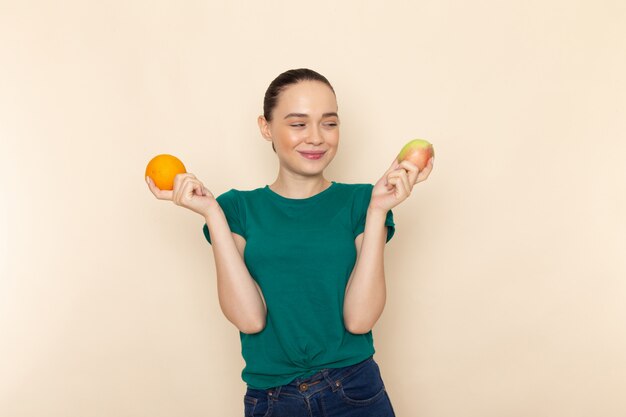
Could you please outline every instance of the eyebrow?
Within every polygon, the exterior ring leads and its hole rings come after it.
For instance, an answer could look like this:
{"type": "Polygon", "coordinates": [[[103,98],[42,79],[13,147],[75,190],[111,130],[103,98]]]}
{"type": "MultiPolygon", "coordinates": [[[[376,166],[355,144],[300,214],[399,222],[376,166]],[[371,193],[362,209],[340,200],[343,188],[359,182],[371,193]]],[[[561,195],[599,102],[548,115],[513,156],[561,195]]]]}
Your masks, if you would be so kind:
{"type": "MultiPolygon", "coordinates": [[[[289,113],[283,118],[286,119],[292,117],[299,117],[304,118],[308,117],[308,114],[302,113],[289,113]]],[[[328,117],[338,117],[338,114],[335,112],[331,112],[327,113],[324,113],[322,116],[323,118],[328,117]]]]}

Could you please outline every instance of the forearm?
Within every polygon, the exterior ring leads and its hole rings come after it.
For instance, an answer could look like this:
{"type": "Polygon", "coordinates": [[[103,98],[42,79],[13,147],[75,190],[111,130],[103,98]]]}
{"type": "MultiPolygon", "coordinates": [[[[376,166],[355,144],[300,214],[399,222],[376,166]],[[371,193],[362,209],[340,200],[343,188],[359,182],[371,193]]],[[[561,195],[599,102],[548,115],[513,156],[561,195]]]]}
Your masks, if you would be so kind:
{"type": "Polygon", "coordinates": [[[225,316],[243,333],[255,333],[261,331],[265,325],[266,309],[260,294],[260,290],[251,276],[241,254],[236,245],[225,216],[217,201],[210,209],[205,218],[207,226],[209,230],[216,268],[218,296],[221,308],[225,316]]]}
{"type": "Polygon", "coordinates": [[[360,252],[351,276],[346,287],[343,312],[345,326],[352,333],[367,333],[374,325],[382,313],[386,299],[386,289],[384,271],[384,249],[386,241],[387,231],[385,224],[386,212],[368,209],[360,252]]]}

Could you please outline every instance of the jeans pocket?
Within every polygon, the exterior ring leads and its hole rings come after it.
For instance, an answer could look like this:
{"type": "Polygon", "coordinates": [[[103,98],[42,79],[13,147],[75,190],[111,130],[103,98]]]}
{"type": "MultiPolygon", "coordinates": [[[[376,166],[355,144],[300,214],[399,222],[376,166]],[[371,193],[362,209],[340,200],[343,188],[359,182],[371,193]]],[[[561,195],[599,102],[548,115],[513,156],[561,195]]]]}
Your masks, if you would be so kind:
{"type": "Polygon", "coordinates": [[[343,401],[351,405],[358,406],[364,406],[369,405],[383,397],[385,394],[385,387],[380,375],[380,371],[377,364],[373,361],[368,361],[365,365],[343,379],[337,382],[339,387],[339,394],[343,401]]]}
{"type": "Polygon", "coordinates": [[[244,417],[253,417],[254,410],[256,406],[258,400],[256,398],[246,395],[244,395],[244,417]]]}
{"type": "Polygon", "coordinates": [[[259,396],[253,396],[248,393],[244,395],[244,417],[270,417],[272,409],[272,404],[266,393],[263,397],[259,396]]]}

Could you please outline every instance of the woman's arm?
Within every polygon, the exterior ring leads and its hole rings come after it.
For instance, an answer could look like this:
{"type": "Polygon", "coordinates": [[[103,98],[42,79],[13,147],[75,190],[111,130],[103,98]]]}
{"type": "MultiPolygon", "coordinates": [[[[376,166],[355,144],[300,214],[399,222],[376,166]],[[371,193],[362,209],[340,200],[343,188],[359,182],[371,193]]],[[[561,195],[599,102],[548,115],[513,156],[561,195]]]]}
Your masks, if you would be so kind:
{"type": "Polygon", "coordinates": [[[243,333],[258,333],[265,327],[267,310],[266,304],[260,288],[251,276],[243,258],[243,253],[246,242],[244,238],[230,231],[225,215],[217,201],[212,200],[216,203],[210,205],[205,219],[211,238],[211,243],[215,260],[217,279],[218,296],[221,308],[226,318],[230,321],[243,333]]]}
{"type": "Polygon", "coordinates": [[[246,242],[241,236],[231,232],[223,210],[211,192],[192,173],[182,173],[175,176],[172,190],[160,190],[148,176],[146,179],[149,189],[159,200],[170,200],[175,204],[191,210],[204,217],[211,236],[217,274],[218,297],[222,311],[227,318],[243,333],[258,333],[265,327],[267,309],[261,290],[250,274],[243,260],[243,255],[246,242]]]}
{"type": "Polygon", "coordinates": [[[373,187],[369,205],[367,210],[364,233],[358,236],[355,240],[357,251],[357,260],[346,288],[343,313],[345,326],[348,331],[358,334],[369,332],[381,315],[386,301],[386,290],[383,260],[387,234],[385,223],[387,212],[409,197],[414,185],[427,179],[432,170],[434,157],[431,157],[426,167],[420,172],[417,166],[409,161],[398,162],[395,158],[389,168],[373,187]]]}
{"type": "Polygon", "coordinates": [[[387,234],[387,229],[385,225],[386,211],[374,209],[370,207],[367,213],[364,232],[355,238],[355,243],[357,251],[357,258],[356,263],[346,287],[343,312],[344,320],[344,325],[349,332],[356,334],[366,333],[370,331],[383,312],[386,300],[386,288],[384,270],[384,250],[387,234]]]}

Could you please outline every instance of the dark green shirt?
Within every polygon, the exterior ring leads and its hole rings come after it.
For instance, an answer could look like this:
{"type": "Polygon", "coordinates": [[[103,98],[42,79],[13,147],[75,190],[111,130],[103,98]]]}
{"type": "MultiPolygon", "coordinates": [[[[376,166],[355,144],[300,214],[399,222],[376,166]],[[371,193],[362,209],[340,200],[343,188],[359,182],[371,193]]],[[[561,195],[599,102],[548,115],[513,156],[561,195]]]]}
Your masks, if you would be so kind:
{"type": "MultiPolygon", "coordinates": [[[[246,365],[242,372],[242,378],[251,388],[266,389],[289,383],[296,378],[307,377],[324,368],[337,368],[359,363],[375,353],[371,331],[365,334],[353,334],[344,329],[343,308],[345,288],[356,261],[355,237],[364,231],[365,219],[373,185],[333,183],[327,189],[309,198],[295,199],[280,196],[267,186],[249,191],[230,190],[217,197],[232,232],[246,238],[244,261],[251,275],[260,286],[267,304],[266,326],[261,332],[254,334],[240,333],[242,352],[246,365]]],[[[395,232],[392,210],[386,216],[387,243],[395,232]]],[[[205,237],[211,242],[208,229],[205,223],[203,230],[205,237]]]]}

